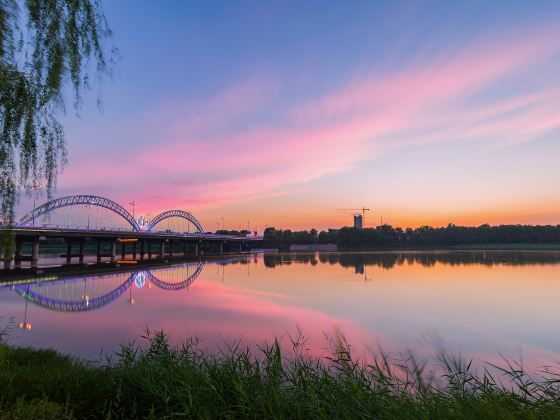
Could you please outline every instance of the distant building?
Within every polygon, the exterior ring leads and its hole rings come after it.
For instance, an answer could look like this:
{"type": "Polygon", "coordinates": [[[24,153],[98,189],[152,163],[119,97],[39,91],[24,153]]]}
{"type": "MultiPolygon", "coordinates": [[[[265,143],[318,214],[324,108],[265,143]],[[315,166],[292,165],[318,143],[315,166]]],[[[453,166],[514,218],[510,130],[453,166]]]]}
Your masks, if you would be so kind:
{"type": "Polygon", "coordinates": [[[363,229],[363,216],[360,214],[355,214],[354,217],[354,228],[361,229],[363,229]]]}

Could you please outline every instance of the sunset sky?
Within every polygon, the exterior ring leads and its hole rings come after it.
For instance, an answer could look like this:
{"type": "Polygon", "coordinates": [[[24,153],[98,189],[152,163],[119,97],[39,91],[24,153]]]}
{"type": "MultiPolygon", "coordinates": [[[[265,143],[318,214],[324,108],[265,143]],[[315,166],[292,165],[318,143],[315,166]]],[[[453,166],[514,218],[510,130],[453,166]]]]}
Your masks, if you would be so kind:
{"type": "MultiPolygon", "coordinates": [[[[70,110],[64,118],[70,160],[59,180],[56,196],[91,192],[124,203],[137,200],[136,214],[178,208],[192,211],[209,231],[223,215],[226,228],[236,229],[250,221],[253,227],[324,228],[351,225],[351,213],[336,209],[366,206],[373,210],[365,223],[378,224],[380,216],[390,224],[401,226],[498,223],[560,224],[560,1],[449,2],[339,2],[311,1],[193,2],[104,1],[104,9],[122,57],[112,79],[101,85],[102,113],[96,107],[97,86],[86,98],[79,118],[70,110]]],[[[18,212],[29,209],[29,199],[22,198],[18,212]]]]}

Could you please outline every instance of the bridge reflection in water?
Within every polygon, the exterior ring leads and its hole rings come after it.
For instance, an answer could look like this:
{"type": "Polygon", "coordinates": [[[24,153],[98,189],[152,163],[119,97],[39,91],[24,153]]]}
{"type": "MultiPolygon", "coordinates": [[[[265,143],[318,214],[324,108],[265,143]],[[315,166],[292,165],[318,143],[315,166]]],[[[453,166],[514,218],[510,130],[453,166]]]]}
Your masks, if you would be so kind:
{"type": "MultiPolygon", "coordinates": [[[[63,279],[38,279],[33,283],[24,285],[10,286],[14,291],[26,301],[50,310],[65,312],[82,312],[95,310],[107,305],[116,300],[131,288],[157,288],[170,291],[178,291],[187,289],[196,281],[204,267],[204,262],[195,262],[129,272],[123,272],[91,276],[85,276],[63,279]]],[[[134,300],[130,297],[129,303],[134,303],[134,300]]]]}
{"type": "MultiPolygon", "coordinates": [[[[13,290],[26,301],[50,310],[65,312],[78,312],[91,311],[107,305],[116,300],[128,290],[154,287],[161,290],[176,291],[187,289],[197,280],[207,262],[197,261],[178,264],[166,265],[142,269],[99,273],[62,278],[54,272],[50,275],[43,277],[36,277],[2,286],[13,290]]],[[[264,266],[268,268],[301,263],[313,265],[336,265],[347,268],[353,268],[356,274],[361,274],[368,281],[367,269],[377,267],[388,270],[404,265],[415,265],[432,268],[435,264],[454,266],[478,265],[491,266],[498,265],[515,266],[560,264],[560,252],[506,251],[446,251],[444,252],[386,252],[354,253],[276,253],[264,254],[263,259],[264,266]]],[[[228,264],[247,263],[253,256],[233,256],[216,260],[213,262],[223,267],[228,264]]],[[[134,299],[130,295],[129,302],[134,304],[134,299]]]]}

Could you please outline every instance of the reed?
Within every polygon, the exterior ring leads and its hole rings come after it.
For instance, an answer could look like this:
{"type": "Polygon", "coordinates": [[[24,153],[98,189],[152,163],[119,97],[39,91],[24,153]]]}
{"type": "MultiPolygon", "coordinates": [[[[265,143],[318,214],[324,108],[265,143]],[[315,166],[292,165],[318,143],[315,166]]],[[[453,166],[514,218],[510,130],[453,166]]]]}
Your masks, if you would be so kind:
{"type": "Polygon", "coordinates": [[[163,331],[145,334],[145,345],[124,344],[120,350],[102,363],[93,364],[49,350],[19,348],[0,343],[0,418],[238,418],[365,418],[388,419],[535,419],[560,418],[560,378],[548,367],[533,373],[525,372],[521,365],[506,360],[505,366],[489,365],[477,373],[471,362],[439,350],[436,365],[418,361],[410,354],[392,358],[381,352],[369,363],[361,363],[353,357],[350,347],[341,335],[334,336],[329,356],[316,359],[305,350],[305,340],[301,334],[292,339],[292,351],[283,352],[278,341],[260,346],[257,351],[251,351],[238,342],[229,345],[217,355],[208,353],[195,338],[188,339],[180,346],[172,346],[163,331]]]}

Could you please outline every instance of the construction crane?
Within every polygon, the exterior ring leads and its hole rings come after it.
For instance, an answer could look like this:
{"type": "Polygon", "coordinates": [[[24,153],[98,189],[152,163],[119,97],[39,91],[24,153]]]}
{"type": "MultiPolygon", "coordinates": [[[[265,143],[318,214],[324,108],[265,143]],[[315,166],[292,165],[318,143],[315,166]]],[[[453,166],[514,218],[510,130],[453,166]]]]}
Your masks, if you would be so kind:
{"type": "Polygon", "coordinates": [[[362,222],[364,227],[366,226],[365,221],[365,212],[370,210],[369,208],[365,208],[365,206],[361,207],[363,208],[352,208],[342,209],[338,209],[336,210],[349,211],[361,211],[362,213],[362,222]]]}

